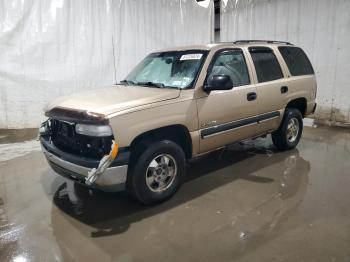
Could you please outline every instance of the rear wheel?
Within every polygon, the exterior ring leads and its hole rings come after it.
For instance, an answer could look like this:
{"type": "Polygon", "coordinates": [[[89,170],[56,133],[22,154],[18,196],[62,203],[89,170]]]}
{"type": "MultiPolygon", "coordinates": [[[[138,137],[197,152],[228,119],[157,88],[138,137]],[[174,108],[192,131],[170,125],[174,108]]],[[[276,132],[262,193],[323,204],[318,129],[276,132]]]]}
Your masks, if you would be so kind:
{"type": "Polygon", "coordinates": [[[302,115],[298,109],[292,108],[286,108],[284,117],[280,126],[278,130],[272,133],[272,140],[277,149],[282,150],[288,150],[296,147],[299,142],[302,133],[303,127],[302,115]]]}
{"type": "Polygon", "coordinates": [[[150,204],[163,201],[171,197],[179,188],[185,174],[185,155],[181,147],[172,141],[165,140],[155,142],[143,147],[137,158],[135,158],[129,171],[127,184],[129,192],[138,200],[145,204],[150,204]]]}

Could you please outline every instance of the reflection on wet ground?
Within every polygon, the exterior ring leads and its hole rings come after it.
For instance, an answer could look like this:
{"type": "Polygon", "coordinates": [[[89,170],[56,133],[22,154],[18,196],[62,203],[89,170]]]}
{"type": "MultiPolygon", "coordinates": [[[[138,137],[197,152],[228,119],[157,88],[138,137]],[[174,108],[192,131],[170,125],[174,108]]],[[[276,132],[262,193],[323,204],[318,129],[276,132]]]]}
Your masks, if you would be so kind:
{"type": "Polygon", "coordinates": [[[350,133],[348,129],[305,128],[302,141],[297,149],[286,152],[276,152],[271,144],[270,138],[250,141],[205,156],[188,165],[188,177],[186,182],[175,196],[167,202],[151,207],[142,206],[123,193],[106,193],[89,190],[55,175],[49,168],[40,152],[33,152],[18,158],[0,162],[0,261],[123,261],[333,261],[350,261],[350,179],[349,175],[350,133]]]}

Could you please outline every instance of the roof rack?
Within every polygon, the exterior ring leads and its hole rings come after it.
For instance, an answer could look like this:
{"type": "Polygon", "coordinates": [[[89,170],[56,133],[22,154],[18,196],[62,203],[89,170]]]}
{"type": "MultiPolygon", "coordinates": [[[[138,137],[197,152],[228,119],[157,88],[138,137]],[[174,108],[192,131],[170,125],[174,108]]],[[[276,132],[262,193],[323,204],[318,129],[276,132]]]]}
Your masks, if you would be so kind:
{"type": "Polygon", "coordinates": [[[262,43],[275,44],[273,43],[279,44],[294,45],[289,42],[282,41],[268,40],[238,40],[233,42],[234,44],[243,43],[262,43]]]}

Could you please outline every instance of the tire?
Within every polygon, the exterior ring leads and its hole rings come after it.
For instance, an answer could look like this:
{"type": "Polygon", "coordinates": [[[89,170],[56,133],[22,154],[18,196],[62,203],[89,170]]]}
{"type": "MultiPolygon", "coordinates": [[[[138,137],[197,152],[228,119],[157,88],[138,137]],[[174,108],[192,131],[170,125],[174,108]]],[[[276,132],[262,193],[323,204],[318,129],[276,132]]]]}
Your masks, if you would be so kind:
{"type": "Polygon", "coordinates": [[[303,126],[303,122],[301,113],[298,109],[292,108],[286,108],[284,116],[281,124],[278,130],[272,133],[272,139],[273,143],[277,149],[283,151],[292,149],[296,147],[300,140],[302,134],[303,126]]]}
{"type": "Polygon", "coordinates": [[[129,193],[139,201],[147,205],[161,202],[166,200],[173,196],[180,187],[186,172],[186,160],[185,155],[181,147],[172,141],[166,140],[160,140],[145,146],[144,144],[136,150],[137,157],[133,159],[133,162],[128,173],[127,184],[127,189],[129,193]]]}

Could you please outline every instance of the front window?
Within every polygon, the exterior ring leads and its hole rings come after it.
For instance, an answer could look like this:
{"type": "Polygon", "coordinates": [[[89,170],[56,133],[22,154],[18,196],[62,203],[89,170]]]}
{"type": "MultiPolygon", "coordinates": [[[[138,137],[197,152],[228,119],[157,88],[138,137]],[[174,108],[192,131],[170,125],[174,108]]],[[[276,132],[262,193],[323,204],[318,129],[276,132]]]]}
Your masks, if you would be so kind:
{"type": "Polygon", "coordinates": [[[193,87],[194,82],[197,78],[198,74],[207,54],[207,51],[199,50],[189,50],[185,51],[176,51],[153,53],[149,55],[138,64],[120,84],[133,85],[143,85],[155,87],[166,87],[182,89],[193,87]]]}
{"type": "Polygon", "coordinates": [[[207,82],[215,75],[227,75],[230,77],[233,84],[233,87],[246,85],[250,84],[249,75],[247,67],[244,56],[243,51],[238,49],[232,49],[226,50],[220,52],[214,59],[214,61],[209,69],[208,73],[207,82]]]}

